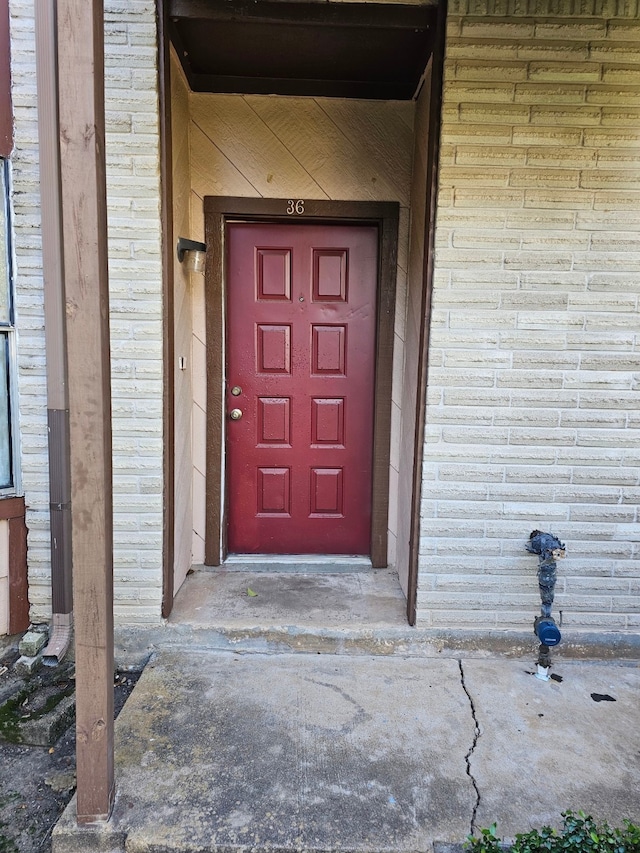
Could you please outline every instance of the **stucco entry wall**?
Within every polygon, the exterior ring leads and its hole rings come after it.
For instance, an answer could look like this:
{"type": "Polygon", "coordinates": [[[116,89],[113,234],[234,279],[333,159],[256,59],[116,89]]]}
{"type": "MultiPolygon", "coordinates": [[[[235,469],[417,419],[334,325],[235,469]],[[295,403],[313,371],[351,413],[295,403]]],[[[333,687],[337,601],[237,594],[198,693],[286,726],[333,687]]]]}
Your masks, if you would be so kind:
{"type": "MultiPolygon", "coordinates": [[[[414,103],[264,96],[189,94],[190,115],[191,187],[191,226],[194,239],[203,239],[203,198],[207,195],[276,198],[344,200],[351,201],[399,201],[400,207],[392,408],[389,528],[389,562],[395,564],[398,481],[400,464],[400,424],[405,335],[409,219],[414,103]]],[[[195,564],[204,562],[205,433],[206,427],[204,311],[204,284],[193,275],[193,364],[194,534],[193,551],[195,564]]]]}
{"type": "Polygon", "coordinates": [[[565,629],[636,632],[640,629],[640,455],[638,299],[640,292],[640,14],[637,2],[550,0],[452,0],[448,23],[434,293],[423,486],[418,625],[436,627],[529,630],[539,603],[536,576],[537,560],[525,552],[524,543],[533,528],[550,529],[567,543],[568,557],[560,566],[555,608],[563,611],[565,629]]]}
{"type": "MultiPolygon", "coordinates": [[[[192,319],[193,306],[192,293],[201,284],[202,276],[189,274],[178,260],[176,251],[172,251],[174,300],[173,319],[175,332],[173,365],[167,366],[174,371],[174,411],[176,444],[175,451],[175,497],[173,590],[175,596],[192,564],[193,532],[193,481],[192,417],[193,395],[192,376],[196,373],[192,359],[193,324],[192,319]]],[[[189,142],[189,88],[171,47],[170,69],[171,89],[171,138],[173,217],[172,249],[176,246],[180,237],[193,238],[190,220],[190,198],[191,188],[189,142]]]]}

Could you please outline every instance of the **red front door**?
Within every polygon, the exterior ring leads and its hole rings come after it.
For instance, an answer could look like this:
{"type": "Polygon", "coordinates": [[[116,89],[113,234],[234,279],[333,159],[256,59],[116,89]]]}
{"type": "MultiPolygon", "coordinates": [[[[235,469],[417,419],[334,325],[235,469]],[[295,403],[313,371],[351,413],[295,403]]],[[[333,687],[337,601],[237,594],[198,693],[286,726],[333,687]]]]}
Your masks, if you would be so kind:
{"type": "Polygon", "coordinates": [[[228,548],[233,553],[307,554],[370,554],[371,498],[378,231],[374,226],[236,223],[228,225],[227,286],[226,473],[228,512],[228,548]]]}

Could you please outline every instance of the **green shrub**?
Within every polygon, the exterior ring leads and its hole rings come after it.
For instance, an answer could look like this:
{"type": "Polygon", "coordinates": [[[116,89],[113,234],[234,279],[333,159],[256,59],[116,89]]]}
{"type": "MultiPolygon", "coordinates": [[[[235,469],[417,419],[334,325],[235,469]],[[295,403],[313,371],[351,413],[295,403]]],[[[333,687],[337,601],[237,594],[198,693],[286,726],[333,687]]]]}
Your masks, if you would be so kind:
{"type": "Polygon", "coordinates": [[[591,816],[580,811],[576,814],[569,810],[563,813],[563,826],[560,831],[545,826],[538,830],[517,834],[510,848],[497,835],[496,824],[480,830],[480,837],[470,836],[464,847],[472,853],[501,853],[506,849],[514,853],[640,853],[640,828],[629,821],[624,821],[624,828],[611,828],[605,821],[598,825],[591,816]]]}

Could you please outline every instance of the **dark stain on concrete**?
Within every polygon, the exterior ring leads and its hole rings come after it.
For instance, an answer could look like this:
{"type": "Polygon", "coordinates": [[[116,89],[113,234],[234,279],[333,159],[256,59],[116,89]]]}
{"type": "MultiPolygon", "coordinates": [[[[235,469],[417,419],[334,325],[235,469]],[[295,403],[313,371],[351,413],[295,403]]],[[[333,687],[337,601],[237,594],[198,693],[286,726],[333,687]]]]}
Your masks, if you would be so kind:
{"type": "Polygon", "coordinates": [[[593,701],[598,702],[616,702],[617,700],[609,694],[602,694],[594,692],[590,694],[593,701]]]}

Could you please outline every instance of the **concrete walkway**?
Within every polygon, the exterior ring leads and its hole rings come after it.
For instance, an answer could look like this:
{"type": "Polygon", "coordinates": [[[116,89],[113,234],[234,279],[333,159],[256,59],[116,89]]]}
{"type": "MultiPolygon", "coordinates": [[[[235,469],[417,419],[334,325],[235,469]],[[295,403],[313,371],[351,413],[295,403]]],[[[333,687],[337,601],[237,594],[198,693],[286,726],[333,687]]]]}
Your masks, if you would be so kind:
{"type": "Polygon", "coordinates": [[[143,853],[248,850],[430,851],[434,841],[462,842],[472,826],[486,826],[496,819],[504,837],[545,822],[558,824],[562,808],[584,809],[619,825],[625,817],[640,821],[640,670],[635,667],[568,662],[559,667],[564,681],[543,683],[529,674],[529,661],[467,661],[323,655],[245,655],[163,652],[146,669],[117,722],[117,799],[111,822],[101,830],[76,829],[73,801],[54,833],[54,853],[107,850],[143,853]],[[594,701],[592,694],[608,695],[617,701],[594,701]]]}
{"type": "Polygon", "coordinates": [[[117,796],[112,819],[100,828],[76,828],[74,800],[53,833],[53,853],[170,853],[259,851],[403,851],[452,850],[442,842],[461,843],[471,829],[496,821],[504,838],[545,822],[559,824],[563,808],[583,809],[619,825],[625,817],[640,823],[640,670],[637,666],[560,660],[554,670],[561,681],[542,682],[533,677],[533,655],[524,660],[317,654],[241,654],[172,649],[158,652],[148,665],[116,724],[117,796]]]}

